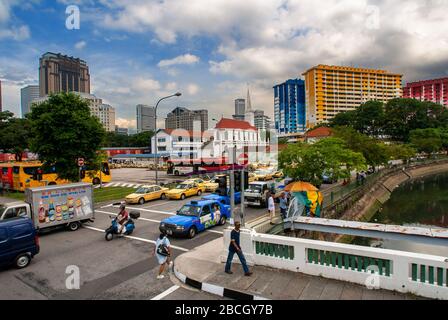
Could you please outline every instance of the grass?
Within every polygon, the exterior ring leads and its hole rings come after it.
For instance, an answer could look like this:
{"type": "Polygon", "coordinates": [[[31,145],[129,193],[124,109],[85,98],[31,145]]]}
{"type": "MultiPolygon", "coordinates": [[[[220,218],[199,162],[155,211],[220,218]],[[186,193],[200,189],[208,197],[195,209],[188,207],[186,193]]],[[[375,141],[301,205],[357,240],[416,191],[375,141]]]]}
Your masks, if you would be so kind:
{"type": "MultiPolygon", "coordinates": [[[[111,188],[94,189],[94,202],[103,202],[116,200],[119,201],[124,200],[125,196],[135,192],[136,189],[132,188],[120,187],[109,187],[111,188]]],[[[15,200],[19,200],[23,201],[25,198],[25,194],[17,192],[13,192],[9,193],[4,193],[1,197],[9,198],[15,200]]]]}

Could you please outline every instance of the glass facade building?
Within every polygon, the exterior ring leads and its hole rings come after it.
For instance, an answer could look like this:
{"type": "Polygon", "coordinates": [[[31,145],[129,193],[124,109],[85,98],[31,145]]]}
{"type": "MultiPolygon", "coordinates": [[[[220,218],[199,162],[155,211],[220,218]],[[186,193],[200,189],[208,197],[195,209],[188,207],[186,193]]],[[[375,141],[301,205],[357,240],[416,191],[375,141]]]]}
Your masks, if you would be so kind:
{"type": "Polygon", "coordinates": [[[305,81],[298,79],[291,79],[281,84],[274,86],[274,101],[275,127],[279,135],[295,133],[304,133],[306,130],[306,119],[305,96],[305,81]]]}

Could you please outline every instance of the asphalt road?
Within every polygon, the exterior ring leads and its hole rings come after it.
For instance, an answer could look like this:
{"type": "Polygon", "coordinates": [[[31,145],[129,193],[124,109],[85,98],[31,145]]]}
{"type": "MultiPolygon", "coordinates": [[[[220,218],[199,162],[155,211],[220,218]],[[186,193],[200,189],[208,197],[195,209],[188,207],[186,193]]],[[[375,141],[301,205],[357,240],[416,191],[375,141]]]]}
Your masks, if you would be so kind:
{"type": "MultiPolygon", "coordinates": [[[[129,206],[131,210],[139,210],[142,216],[136,223],[136,228],[131,238],[119,238],[107,243],[102,232],[110,226],[110,217],[117,213],[118,209],[112,206],[112,203],[101,203],[96,208],[96,218],[94,223],[85,224],[83,228],[75,232],[60,230],[40,235],[41,251],[27,268],[18,270],[12,268],[0,270],[0,282],[5,290],[0,290],[0,299],[155,299],[217,299],[218,297],[194,290],[179,283],[172,274],[161,280],[156,279],[158,267],[156,259],[153,255],[155,241],[159,234],[158,227],[161,220],[174,214],[186,202],[196,198],[191,198],[183,201],[158,200],[141,205],[129,206]],[[66,288],[67,272],[69,265],[80,268],[80,290],[70,290],[66,288]]],[[[174,257],[214,239],[221,237],[224,227],[221,226],[199,234],[193,239],[170,239],[174,250],[174,257]]],[[[265,210],[250,208],[246,210],[248,220],[265,214],[265,210]]]]}

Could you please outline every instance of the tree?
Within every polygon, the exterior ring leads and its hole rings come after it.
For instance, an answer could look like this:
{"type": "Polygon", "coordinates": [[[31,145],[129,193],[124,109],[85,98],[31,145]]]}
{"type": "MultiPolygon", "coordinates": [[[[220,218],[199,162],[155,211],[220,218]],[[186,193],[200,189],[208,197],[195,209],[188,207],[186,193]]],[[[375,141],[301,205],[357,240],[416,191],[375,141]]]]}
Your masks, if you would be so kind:
{"type": "Polygon", "coordinates": [[[16,161],[22,161],[22,154],[28,149],[29,145],[30,131],[30,125],[28,120],[24,119],[14,118],[11,112],[6,111],[0,113],[0,149],[8,153],[14,153],[16,161]]]}
{"type": "Polygon", "coordinates": [[[353,127],[361,133],[366,134],[373,137],[378,137],[382,131],[384,120],[384,104],[379,101],[368,101],[360,106],[355,113],[355,122],[353,127]]]}
{"type": "Polygon", "coordinates": [[[335,137],[342,139],[351,150],[361,153],[364,157],[368,165],[372,166],[374,168],[379,165],[385,164],[388,162],[389,158],[387,151],[387,147],[382,143],[370,137],[360,133],[355,130],[356,129],[345,127],[338,127],[334,129],[335,137]]]}
{"type": "Polygon", "coordinates": [[[356,124],[357,112],[355,111],[350,111],[346,112],[343,112],[339,113],[329,121],[330,128],[331,127],[343,127],[341,126],[354,127],[356,124]]]}
{"type": "Polygon", "coordinates": [[[322,182],[322,178],[325,173],[331,172],[336,179],[350,177],[350,173],[352,169],[361,169],[365,167],[365,160],[361,154],[354,152],[347,148],[343,140],[334,138],[327,138],[312,145],[301,143],[291,144],[279,154],[279,165],[289,177],[303,181],[309,182],[315,185],[320,186],[322,182]]]}
{"type": "Polygon", "coordinates": [[[146,131],[148,132],[143,132],[130,136],[130,142],[131,146],[136,147],[149,147],[151,143],[151,139],[154,135],[154,132],[152,131],[146,131]]]}
{"type": "Polygon", "coordinates": [[[105,131],[97,118],[91,115],[88,101],[73,93],[60,93],[55,95],[51,95],[48,100],[41,104],[34,105],[28,117],[30,119],[31,131],[30,149],[34,152],[37,153],[45,169],[56,165],[59,178],[71,181],[79,181],[79,169],[77,163],[77,158],[84,158],[86,162],[93,171],[99,169],[99,152],[105,133],[105,131]]]}
{"type": "Polygon", "coordinates": [[[430,128],[431,129],[420,129],[414,130],[410,132],[410,140],[412,145],[420,152],[426,153],[426,154],[430,155],[433,153],[441,150],[443,145],[442,136],[441,137],[442,132],[438,129],[434,129],[430,128]]]}
{"type": "Polygon", "coordinates": [[[396,143],[387,146],[387,152],[390,160],[402,160],[406,162],[407,162],[416,155],[417,151],[412,147],[410,145],[404,144],[394,144],[396,143]]]}

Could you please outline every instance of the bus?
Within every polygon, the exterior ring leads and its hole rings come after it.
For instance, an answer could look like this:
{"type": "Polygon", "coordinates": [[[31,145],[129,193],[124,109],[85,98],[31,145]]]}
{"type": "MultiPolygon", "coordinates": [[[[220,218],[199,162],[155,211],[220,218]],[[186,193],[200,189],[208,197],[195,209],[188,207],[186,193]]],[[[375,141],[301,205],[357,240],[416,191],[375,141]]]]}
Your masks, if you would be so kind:
{"type": "MultiPolygon", "coordinates": [[[[229,163],[229,159],[226,157],[219,158],[211,158],[189,159],[172,159],[167,161],[168,169],[166,173],[170,175],[181,176],[186,176],[201,175],[210,174],[228,171],[232,169],[232,164],[229,163]]],[[[241,169],[241,166],[235,165],[233,169],[237,170],[241,169]]]]}
{"type": "MultiPolygon", "coordinates": [[[[13,190],[23,192],[28,188],[39,187],[49,185],[61,185],[71,183],[68,180],[58,179],[57,170],[55,166],[45,169],[41,169],[42,163],[38,162],[17,162],[12,165],[13,190]]],[[[85,175],[81,182],[90,183],[97,185],[102,182],[105,183],[111,182],[112,178],[108,163],[103,161],[101,171],[86,170],[85,175]]]]}

